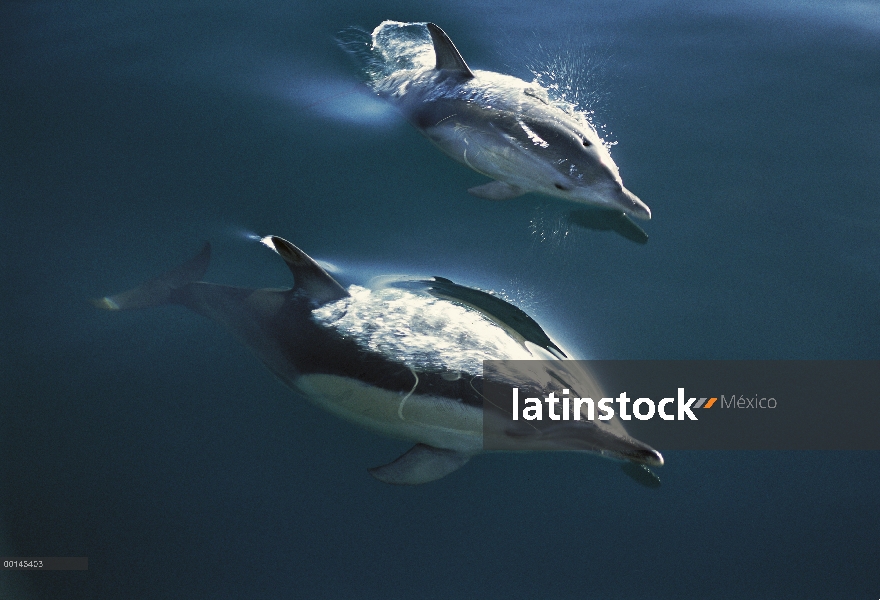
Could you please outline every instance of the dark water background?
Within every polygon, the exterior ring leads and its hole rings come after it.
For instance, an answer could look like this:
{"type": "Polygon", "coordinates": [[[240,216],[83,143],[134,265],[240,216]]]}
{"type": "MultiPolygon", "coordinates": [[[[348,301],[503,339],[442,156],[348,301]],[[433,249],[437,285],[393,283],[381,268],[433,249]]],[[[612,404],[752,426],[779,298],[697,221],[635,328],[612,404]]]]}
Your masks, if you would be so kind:
{"type": "Polygon", "coordinates": [[[1,273],[0,555],[89,557],[90,571],[0,575],[0,597],[17,598],[880,598],[880,461],[876,452],[669,452],[660,490],[639,488],[612,463],[581,455],[483,455],[446,480],[409,490],[378,484],[364,469],[393,460],[407,445],[361,431],[295,398],[221,328],[174,307],[117,315],[94,310],[85,300],[129,287],[184,260],[207,238],[216,247],[209,280],[258,287],[287,285],[288,272],[272,253],[243,237],[244,232],[281,235],[354,277],[370,273],[434,274],[507,294],[582,358],[878,359],[880,346],[880,6],[875,2],[635,2],[464,2],[259,2],[11,2],[0,7],[1,273]],[[532,194],[507,203],[482,202],[464,191],[486,180],[443,156],[399,118],[359,93],[354,69],[333,36],[351,24],[370,29],[388,18],[440,23],[472,66],[532,78],[527,66],[567,68],[593,103],[597,121],[619,144],[611,150],[627,186],[653,209],[645,247],[612,234],[567,227],[560,219],[567,207],[532,194]]]}

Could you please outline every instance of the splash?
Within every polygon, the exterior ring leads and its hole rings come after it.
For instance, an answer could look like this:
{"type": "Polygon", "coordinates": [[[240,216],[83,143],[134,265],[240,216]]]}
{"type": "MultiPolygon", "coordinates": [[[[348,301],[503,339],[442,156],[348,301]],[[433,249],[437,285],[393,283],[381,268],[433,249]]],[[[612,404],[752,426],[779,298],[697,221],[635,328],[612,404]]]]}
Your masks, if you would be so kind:
{"type": "Polygon", "coordinates": [[[432,42],[425,23],[407,23],[392,21],[384,21],[370,33],[357,28],[346,29],[337,36],[338,43],[354,60],[373,88],[382,80],[399,71],[432,68],[434,64],[434,55],[432,42]]]}
{"type": "Polygon", "coordinates": [[[370,290],[353,284],[348,289],[350,296],[313,310],[312,317],[317,323],[335,329],[343,336],[355,339],[361,346],[401,361],[412,369],[419,371],[481,373],[483,360],[535,359],[533,355],[502,328],[475,310],[437,298],[397,288],[370,290]]]}
{"type": "Polygon", "coordinates": [[[561,49],[551,50],[539,43],[535,53],[537,57],[526,60],[526,65],[533,77],[533,84],[541,89],[545,90],[553,104],[574,118],[596,131],[606,148],[610,150],[617,142],[613,140],[607,124],[599,120],[598,113],[607,104],[610,95],[604,82],[608,76],[608,51],[598,52],[581,43],[572,40],[561,49]]]}
{"type": "Polygon", "coordinates": [[[233,226],[228,229],[227,232],[236,238],[241,240],[254,241],[261,241],[262,237],[259,235],[248,229],[233,226]]]}
{"type": "Polygon", "coordinates": [[[560,212],[544,204],[536,206],[529,221],[529,230],[532,238],[533,250],[538,246],[543,246],[558,250],[562,248],[570,237],[572,230],[560,212]]]}

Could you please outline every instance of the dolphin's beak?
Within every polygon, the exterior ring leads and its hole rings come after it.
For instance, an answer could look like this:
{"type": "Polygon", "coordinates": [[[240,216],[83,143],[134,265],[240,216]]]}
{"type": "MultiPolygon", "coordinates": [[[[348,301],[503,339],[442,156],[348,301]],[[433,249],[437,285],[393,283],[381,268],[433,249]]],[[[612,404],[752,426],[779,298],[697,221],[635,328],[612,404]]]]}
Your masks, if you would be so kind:
{"type": "Polygon", "coordinates": [[[627,457],[633,462],[651,466],[661,466],[664,464],[664,460],[660,452],[641,442],[636,442],[640,446],[634,454],[627,457]]]}
{"type": "Polygon", "coordinates": [[[651,466],[663,466],[664,460],[660,453],[649,445],[628,436],[622,436],[608,432],[602,432],[600,436],[605,438],[601,446],[602,452],[606,457],[615,458],[621,460],[628,460],[635,463],[651,466]]]}
{"type": "Polygon", "coordinates": [[[665,463],[662,455],[649,445],[628,436],[602,430],[593,432],[592,440],[606,457],[629,461],[649,466],[661,466],[665,463]]]}
{"type": "Polygon", "coordinates": [[[577,421],[551,425],[538,431],[519,431],[519,436],[506,432],[515,445],[508,449],[529,450],[582,451],[595,452],[607,458],[629,461],[650,466],[661,466],[665,463],[662,455],[652,447],[621,432],[611,431],[607,427],[581,421],[577,421]]]}
{"type": "Polygon", "coordinates": [[[631,192],[625,188],[621,188],[620,203],[621,207],[626,213],[643,220],[651,220],[651,213],[650,208],[631,192]]]}

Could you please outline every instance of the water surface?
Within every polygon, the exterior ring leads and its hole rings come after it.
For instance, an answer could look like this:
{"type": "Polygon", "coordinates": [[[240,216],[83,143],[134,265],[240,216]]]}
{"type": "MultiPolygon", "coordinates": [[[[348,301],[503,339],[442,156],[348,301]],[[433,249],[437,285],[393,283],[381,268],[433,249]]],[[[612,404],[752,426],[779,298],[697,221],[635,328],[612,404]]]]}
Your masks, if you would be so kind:
{"type": "Polygon", "coordinates": [[[215,248],[209,280],[256,287],[287,286],[290,274],[276,256],[246,236],[280,234],[353,281],[381,274],[436,275],[505,295],[580,357],[636,359],[878,359],[880,347],[880,8],[859,2],[612,3],[446,2],[413,7],[394,2],[307,4],[264,0],[250,3],[20,2],[2,7],[0,236],[2,353],[2,554],[28,556],[89,556],[90,571],[0,577],[0,595],[25,598],[228,597],[618,598],[871,597],[878,595],[878,454],[837,452],[667,452],[660,490],[639,488],[611,463],[581,455],[484,455],[441,482],[408,490],[381,485],[365,472],[407,450],[405,445],[361,431],[301,402],[220,328],[180,309],[111,314],[94,310],[86,300],[125,289],[186,259],[208,238],[215,248]],[[465,193],[486,179],[442,155],[403,120],[369,96],[334,36],[350,25],[369,30],[385,19],[438,22],[472,67],[565,83],[607,141],[626,185],[652,208],[648,244],[570,224],[563,204],[533,195],[497,204],[465,193]]]}

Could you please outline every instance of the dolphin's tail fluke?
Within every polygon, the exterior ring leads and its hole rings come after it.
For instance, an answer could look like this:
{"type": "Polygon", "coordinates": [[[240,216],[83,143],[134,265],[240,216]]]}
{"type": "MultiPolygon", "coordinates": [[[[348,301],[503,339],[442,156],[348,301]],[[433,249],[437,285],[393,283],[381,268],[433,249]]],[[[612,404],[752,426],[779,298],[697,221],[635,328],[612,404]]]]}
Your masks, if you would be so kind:
{"type": "Polygon", "coordinates": [[[207,270],[210,261],[211,249],[210,243],[206,242],[201,251],[194,257],[182,265],[158,277],[152,279],[133,289],[114,295],[92,300],[93,305],[106,310],[123,310],[153,307],[171,302],[174,291],[202,278],[207,270]]]}

